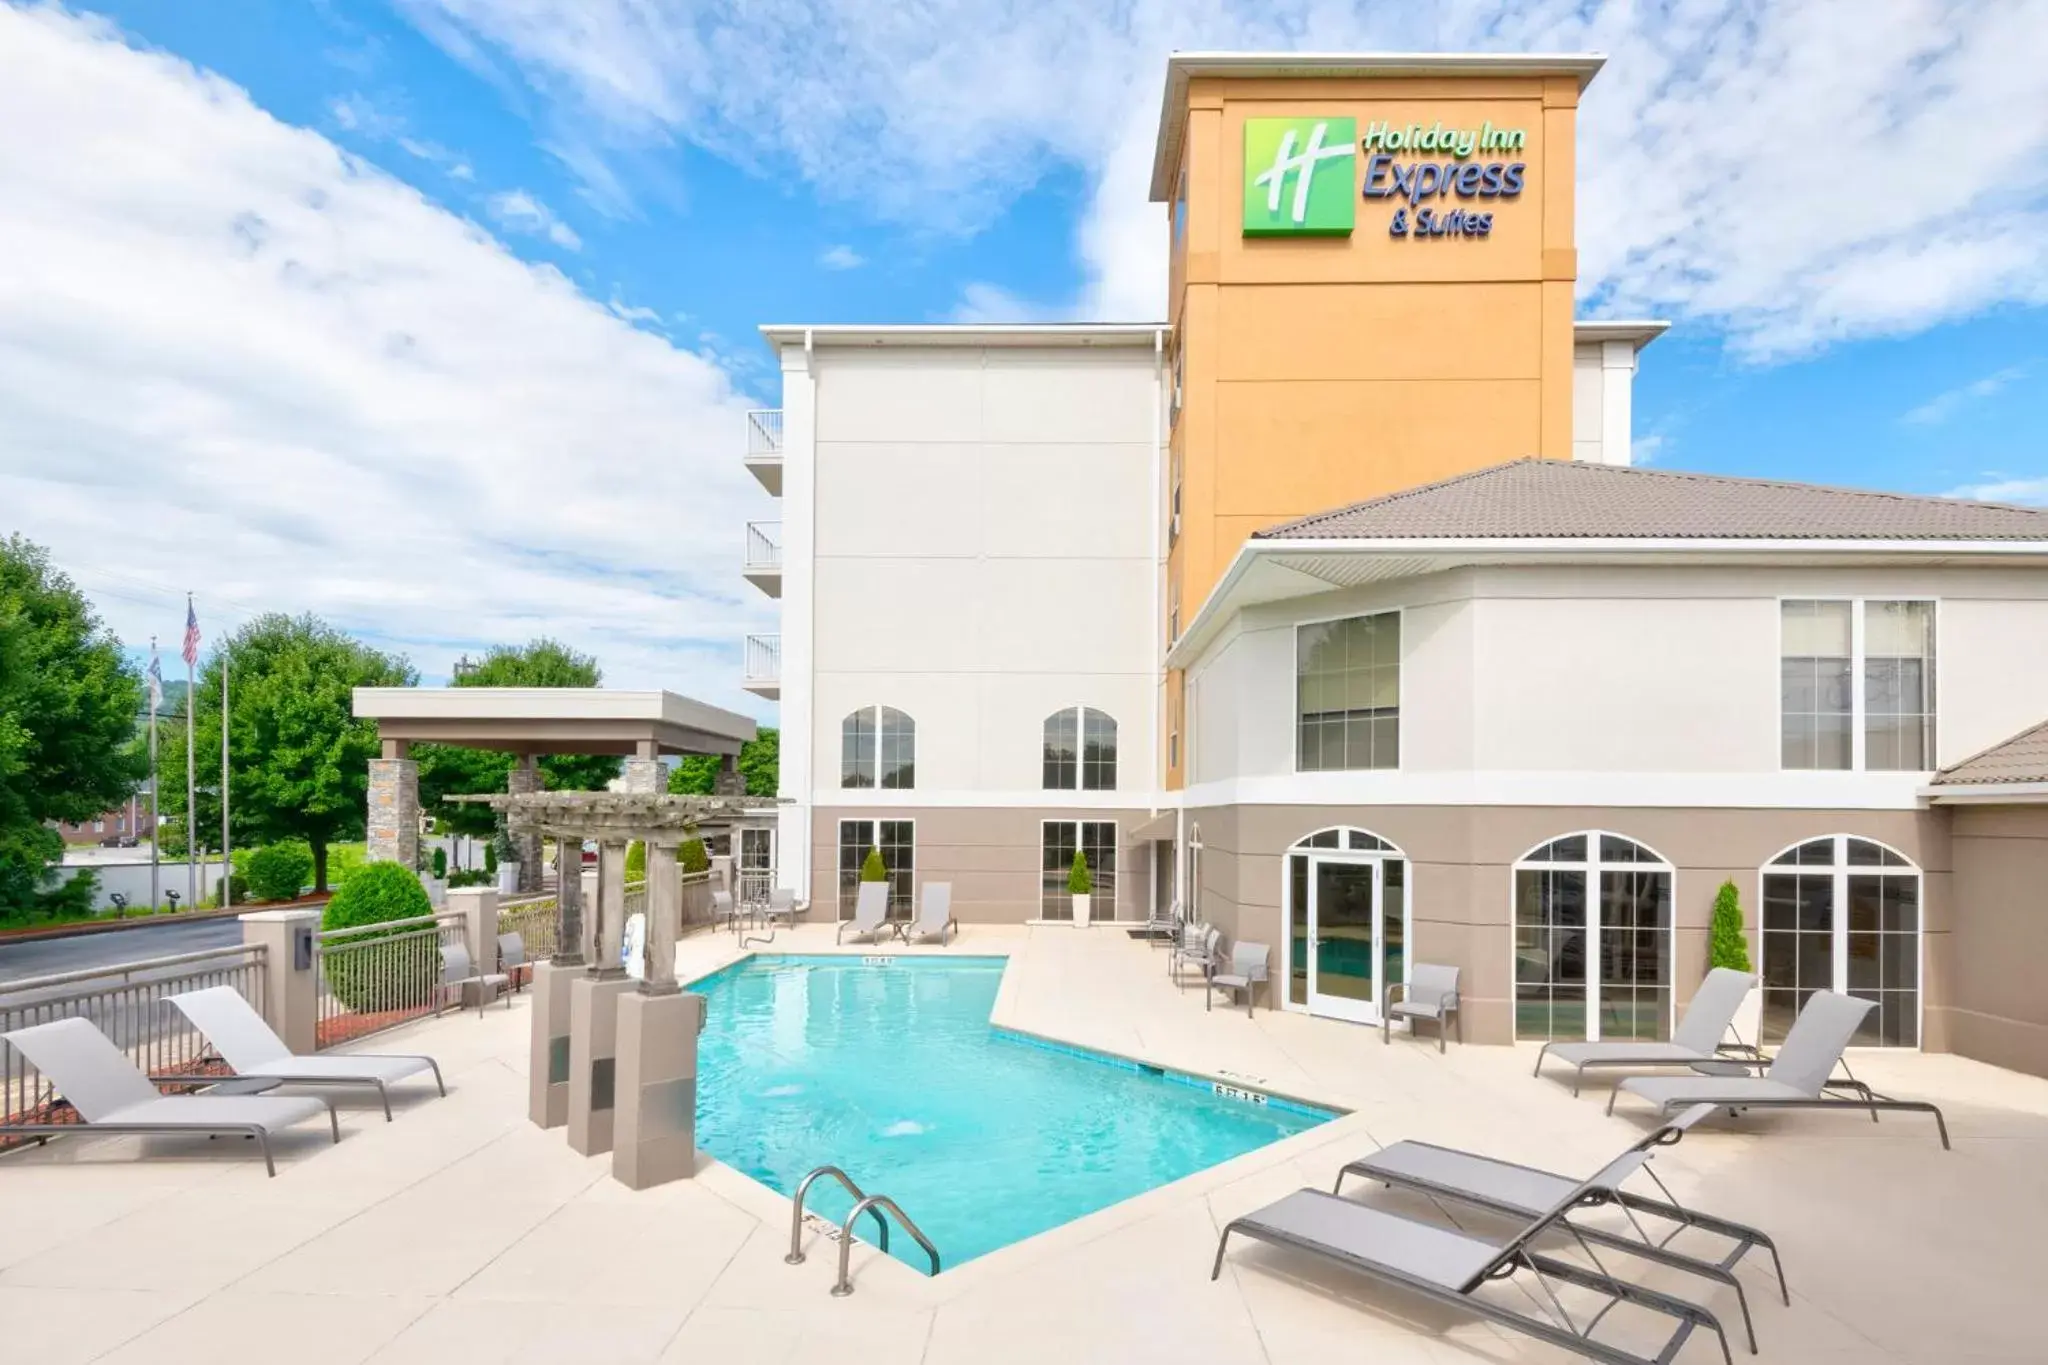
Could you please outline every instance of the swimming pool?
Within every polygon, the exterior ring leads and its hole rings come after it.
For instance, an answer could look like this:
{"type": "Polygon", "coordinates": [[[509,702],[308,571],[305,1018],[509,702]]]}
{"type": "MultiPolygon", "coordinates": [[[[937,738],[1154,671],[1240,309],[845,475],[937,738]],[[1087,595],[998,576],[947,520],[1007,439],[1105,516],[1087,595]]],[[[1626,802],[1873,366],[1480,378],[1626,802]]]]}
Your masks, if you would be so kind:
{"type": "MultiPolygon", "coordinates": [[[[756,956],[688,987],[709,997],[699,1056],[697,1143],[704,1151],[787,1196],[818,1164],[839,1164],[866,1192],[889,1194],[934,1242],[948,1268],[1309,1128],[1336,1115],[1290,1102],[1218,1095],[1212,1083],[1047,1044],[994,1027],[989,1018],[1005,964],[1002,958],[893,957],[884,965],[853,957],[756,956]]],[[[807,1207],[838,1222],[853,1203],[833,1181],[819,1181],[808,1194],[807,1207]]],[[[927,1263],[909,1236],[892,1236],[891,1254],[922,1270],[927,1263]]]]}

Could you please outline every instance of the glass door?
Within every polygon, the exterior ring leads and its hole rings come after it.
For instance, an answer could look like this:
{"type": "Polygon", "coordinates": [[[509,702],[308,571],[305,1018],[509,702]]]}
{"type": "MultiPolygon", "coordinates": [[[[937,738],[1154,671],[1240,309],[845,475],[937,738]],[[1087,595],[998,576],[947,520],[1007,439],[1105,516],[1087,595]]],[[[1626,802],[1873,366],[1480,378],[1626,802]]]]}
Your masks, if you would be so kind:
{"type": "Polygon", "coordinates": [[[1379,974],[1375,967],[1381,956],[1381,910],[1384,900],[1384,864],[1379,860],[1343,860],[1312,857],[1308,859],[1308,1007],[1311,1013],[1371,1024],[1379,1021],[1379,974]]]}

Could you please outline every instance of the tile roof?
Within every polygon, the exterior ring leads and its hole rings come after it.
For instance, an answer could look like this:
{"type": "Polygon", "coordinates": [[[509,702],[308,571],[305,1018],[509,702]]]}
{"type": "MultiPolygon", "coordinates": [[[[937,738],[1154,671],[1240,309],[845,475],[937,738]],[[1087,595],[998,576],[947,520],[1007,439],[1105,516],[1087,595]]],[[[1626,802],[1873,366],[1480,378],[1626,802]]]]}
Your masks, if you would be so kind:
{"type": "Polygon", "coordinates": [[[2048,782],[2048,720],[1940,771],[1931,781],[1936,786],[2048,782]]]}
{"type": "Polygon", "coordinates": [[[1876,540],[2048,540],[2048,510],[1807,484],[1527,457],[1257,531],[1254,539],[1529,538],[1876,540]]]}

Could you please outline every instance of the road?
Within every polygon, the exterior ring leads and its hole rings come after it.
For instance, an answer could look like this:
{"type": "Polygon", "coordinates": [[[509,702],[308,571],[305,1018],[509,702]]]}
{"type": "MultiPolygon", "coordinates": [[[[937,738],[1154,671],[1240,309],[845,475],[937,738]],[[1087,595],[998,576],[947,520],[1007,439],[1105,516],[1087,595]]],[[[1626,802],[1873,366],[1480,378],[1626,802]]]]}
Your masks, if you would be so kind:
{"type": "Polygon", "coordinates": [[[187,921],[164,917],[164,922],[140,928],[0,944],[0,984],[31,978],[140,960],[232,946],[241,942],[242,926],[233,918],[187,921]]]}

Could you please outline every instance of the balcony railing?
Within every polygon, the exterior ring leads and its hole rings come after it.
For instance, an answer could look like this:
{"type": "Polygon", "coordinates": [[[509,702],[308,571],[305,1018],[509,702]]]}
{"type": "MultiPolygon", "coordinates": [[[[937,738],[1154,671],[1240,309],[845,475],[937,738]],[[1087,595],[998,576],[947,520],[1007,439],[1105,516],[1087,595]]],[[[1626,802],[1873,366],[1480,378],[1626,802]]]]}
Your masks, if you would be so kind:
{"type": "Polygon", "coordinates": [[[783,435],[783,412],[779,409],[750,410],[747,414],[747,443],[744,464],[769,493],[779,497],[782,491],[783,435]]]}
{"type": "Polygon", "coordinates": [[[781,522],[749,522],[746,527],[745,567],[749,572],[767,569],[779,570],[781,566],[781,522]]]}
{"type": "Polygon", "coordinates": [[[781,643],[779,634],[749,634],[744,638],[742,687],[764,697],[779,697],[781,658],[781,643]]]}

